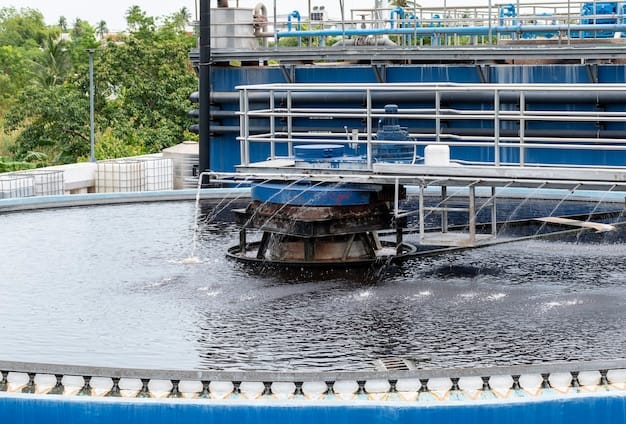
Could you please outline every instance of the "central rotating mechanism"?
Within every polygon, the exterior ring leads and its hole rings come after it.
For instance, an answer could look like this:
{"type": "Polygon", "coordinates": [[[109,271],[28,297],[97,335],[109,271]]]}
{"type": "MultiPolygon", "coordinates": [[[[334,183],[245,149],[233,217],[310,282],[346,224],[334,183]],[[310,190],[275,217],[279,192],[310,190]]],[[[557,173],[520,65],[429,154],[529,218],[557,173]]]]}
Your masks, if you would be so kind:
{"type": "Polygon", "coordinates": [[[395,242],[379,240],[377,231],[395,228],[400,235],[405,222],[394,220],[385,198],[388,194],[389,187],[376,185],[348,185],[316,184],[300,182],[291,184],[277,183],[259,183],[252,187],[252,201],[244,210],[236,210],[237,220],[241,228],[239,245],[231,248],[228,253],[236,259],[253,262],[258,261],[300,266],[313,265],[342,265],[369,264],[375,261],[398,257],[414,251],[414,247],[401,241],[401,237],[395,242]],[[252,243],[247,242],[247,229],[263,230],[262,240],[252,243]]]}
{"type": "MultiPolygon", "coordinates": [[[[403,242],[402,233],[406,223],[406,218],[397,218],[389,206],[397,195],[401,199],[405,197],[404,188],[400,186],[397,194],[395,185],[296,180],[292,181],[264,181],[253,184],[251,191],[252,202],[244,209],[235,210],[237,222],[241,227],[239,245],[229,248],[229,256],[241,261],[303,266],[341,266],[368,265],[377,261],[387,262],[402,258],[416,251],[416,247],[403,242]],[[262,240],[248,243],[248,230],[262,230],[262,240]],[[395,234],[395,240],[380,240],[379,231],[395,234]]],[[[310,169],[363,169],[367,161],[354,150],[353,155],[345,155],[345,145],[325,144],[310,144],[294,146],[295,168],[310,169]]],[[[413,146],[389,143],[378,146],[375,156],[377,160],[388,162],[413,162],[416,158],[413,146]]],[[[376,138],[385,141],[404,141],[409,139],[408,131],[399,125],[397,118],[390,116],[381,120],[376,138]]],[[[386,105],[385,112],[391,115],[397,114],[397,105],[386,105]]]]}

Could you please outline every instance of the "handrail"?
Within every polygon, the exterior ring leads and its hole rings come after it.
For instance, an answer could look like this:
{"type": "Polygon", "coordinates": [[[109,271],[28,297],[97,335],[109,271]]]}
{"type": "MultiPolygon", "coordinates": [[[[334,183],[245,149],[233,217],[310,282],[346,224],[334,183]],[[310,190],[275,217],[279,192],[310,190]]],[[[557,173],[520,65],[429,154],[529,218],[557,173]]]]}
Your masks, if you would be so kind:
{"type": "Polygon", "coordinates": [[[512,397],[517,398],[555,396],[555,389],[560,397],[600,391],[621,391],[626,383],[626,360],[605,360],[601,361],[551,363],[500,367],[343,372],[275,372],[129,369],[120,368],[0,361],[0,392],[100,397],[153,398],[174,401],[178,398],[190,398],[228,400],[257,400],[261,402],[269,400],[306,400],[329,401],[358,399],[375,401],[400,400],[417,402],[447,399],[447,395],[456,393],[459,401],[481,401],[479,394],[484,392],[489,398],[507,401],[512,397]]]}
{"type": "MultiPolygon", "coordinates": [[[[500,167],[500,154],[503,148],[518,150],[519,156],[516,165],[524,167],[527,161],[526,152],[531,149],[626,151],[626,110],[595,110],[596,104],[604,98],[619,96],[626,98],[626,87],[620,84],[479,84],[436,83],[378,84],[278,84],[268,84],[240,86],[242,127],[239,140],[242,144],[242,151],[250,152],[249,143],[289,143],[289,155],[294,144],[311,143],[345,143],[347,128],[333,129],[333,121],[355,122],[354,143],[361,145],[364,150],[368,170],[376,160],[372,156],[372,146],[388,144],[423,146],[435,143],[446,144],[450,146],[485,147],[491,150],[493,158],[491,164],[500,167]],[[396,141],[377,140],[373,131],[375,121],[388,116],[379,97],[393,100],[397,96],[412,97],[406,93],[418,94],[423,107],[407,107],[394,114],[409,130],[411,139],[396,141]],[[361,99],[365,107],[348,106],[343,108],[330,102],[328,107],[304,107],[298,104],[298,93],[306,93],[307,98],[323,98],[337,92],[354,94],[361,99]],[[566,96],[561,105],[551,102],[549,108],[542,105],[542,110],[527,110],[532,98],[536,103],[539,96],[566,96]],[[286,96],[287,107],[276,106],[279,102],[258,105],[258,93],[276,96],[286,96]],[[444,92],[453,102],[456,95],[480,100],[463,103],[463,108],[441,103],[444,92]],[[554,134],[565,123],[587,124],[587,129],[569,131],[561,137],[554,134]],[[256,124],[265,120],[269,122],[267,130],[252,134],[248,124],[253,117],[256,124]],[[568,100],[586,97],[589,104],[578,110],[569,106],[568,100]],[[318,131],[302,127],[303,122],[328,121],[327,127],[317,124],[318,131]],[[553,127],[536,130],[539,123],[553,127]],[[606,125],[613,125],[615,129],[601,129],[606,125]],[[287,127],[276,125],[281,121],[287,123],[287,127]],[[466,126],[473,122],[479,123],[473,127],[466,126]],[[256,101],[249,100],[254,92],[256,101]]],[[[250,157],[241,157],[243,165],[248,165],[250,157]]]]}

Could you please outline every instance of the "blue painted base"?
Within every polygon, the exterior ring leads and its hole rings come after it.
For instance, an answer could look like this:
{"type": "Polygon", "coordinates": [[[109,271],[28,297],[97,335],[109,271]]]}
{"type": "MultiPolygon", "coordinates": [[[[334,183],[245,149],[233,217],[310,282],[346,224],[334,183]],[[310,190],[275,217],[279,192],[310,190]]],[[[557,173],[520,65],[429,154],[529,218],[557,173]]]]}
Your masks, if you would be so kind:
{"type": "Polygon", "coordinates": [[[2,423],[44,423],[48,424],[83,423],[132,423],[136,424],[181,423],[274,423],[346,424],[361,423],[373,424],[382,423],[461,423],[465,424],[506,423],[510,424],[542,422],[551,424],[592,423],[626,423],[626,394],[603,393],[602,395],[572,396],[547,399],[514,401],[445,403],[422,404],[418,406],[405,403],[349,402],[316,402],[298,401],[276,402],[202,401],[136,399],[63,397],[52,395],[0,395],[0,415],[2,423]]]}
{"type": "Polygon", "coordinates": [[[311,207],[318,206],[326,207],[331,206],[347,206],[366,205],[371,202],[371,196],[376,190],[368,186],[348,185],[350,184],[331,186],[323,185],[263,183],[252,186],[251,193],[252,199],[262,202],[300,206],[306,205],[311,207]]]}

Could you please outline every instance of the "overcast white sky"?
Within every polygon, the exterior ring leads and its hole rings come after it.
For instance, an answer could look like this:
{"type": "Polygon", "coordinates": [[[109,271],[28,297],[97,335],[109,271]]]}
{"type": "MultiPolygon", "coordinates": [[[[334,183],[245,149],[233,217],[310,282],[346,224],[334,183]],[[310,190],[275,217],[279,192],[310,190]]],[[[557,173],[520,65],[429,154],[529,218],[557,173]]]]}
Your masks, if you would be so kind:
{"type": "MultiPolygon", "coordinates": [[[[69,23],[73,22],[76,18],[80,18],[94,25],[101,20],[106,21],[110,30],[123,30],[126,26],[124,16],[129,7],[136,5],[140,6],[148,15],[157,17],[169,15],[186,6],[193,16],[196,10],[196,0],[2,0],[0,7],[7,6],[13,6],[17,8],[29,8],[36,9],[42,12],[48,24],[54,24],[58,22],[60,16],[65,16],[69,23]]],[[[309,0],[276,0],[277,14],[285,14],[297,9],[303,15],[307,14],[309,0]]],[[[326,5],[331,17],[340,18],[339,0],[310,0],[312,6],[326,5]]],[[[344,0],[347,17],[350,9],[374,7],[375,0],[344,0]]],[[[239,0],[240,7],[253,7],[261,1],[266,5],[269,15],[273,14],[274,0],[239,0]]],[[[237,5],[237,0],[229,0],[231,7],[237,5]]],[[[218,0],[211,0],[212,7],[216,6],[218,0]]]]}

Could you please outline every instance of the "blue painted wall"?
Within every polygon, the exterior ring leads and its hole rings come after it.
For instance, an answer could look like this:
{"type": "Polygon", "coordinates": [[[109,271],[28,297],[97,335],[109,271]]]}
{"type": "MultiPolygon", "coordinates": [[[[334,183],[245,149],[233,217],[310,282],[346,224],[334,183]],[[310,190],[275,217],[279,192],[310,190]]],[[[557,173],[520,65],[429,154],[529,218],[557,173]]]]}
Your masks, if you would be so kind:
{"type": "Polygon", "coordinates": [[[560,424],[587,423],[591,424],[606,423],[617,424],[626,423],[626,395],[605,394],[596,396],[576,396],[546,400],[537,400],[487,403],[433,404],[414,406],[399,404],[371,404],[367,401],[348,404],[319,403],[309,406],[307,402],[265,403],[249,403],[201,401],[176,401],[164,402],[135,400],[68,398],[52,395],[38,396],[32,395],[0,396],[0,422],[13,424],[30,423],[62,424],[71,423],[107,424],[112,423],[154,424],[165,423],[226,423],[230,424],[265,423],[319,424],[328,423],[337,424],[420,423],[427,424],[454,423],[473,424],[502,423],[512,424],[541,423],[560,424]]]}
{"type": "MultiPolygon", "coordinates": [[[[591,83],[594,72],[599,83],[626,83],[626,64],[607,64],[590,67],[578,64],[526,65],[498,64],[483,69],[490,83],[556,83],[560,84],[591,83]]],[[[473,65],[387,65],[382,72],[389,83],[408,82],[440,82],[481,83],[479,68],[473,65]]],[[[295,83],[377,83],[376,73],[370,65],[344,65],[333,66],[297,65],[285,68],[286,73],[293,72],[295,83]]],[[[212,69],[212,88],[215,92],[234,93],[237,85],[288,82],[280,68],[275,66],[253,67],[216,67],[212,69]]],[[[623,166],[626,162],[626,154],[622,152],[602,152],[583,150],[573,150],[564,154],[562,150],[542,151],[528,149],[526,163],[582,163],[592,165],[623,166]]],[[[212,138],[211,155],[211,169],[221,171],[232,171],[240,161],[239,143],[235,140],[239,133],[217,130],[212,138]]],[[[581,123],[560,123],[557,128],[551,123],[531,122],[528,130],[542,130],[551,125],[550,130],[566,134],[570,131],[581,130],[594,132],[598,130],[626,132],[626,123],[617,122],[606,124],[600,129],[593,122],[581,123]]],[[[299,127],[331,130],[341,132],[344,126],[365,131],[366,123],[355,120],[319,120],[295,119],[294,130],[299,127]]],[[[485,148],[452,148],[452,158],[479,161],[493,161],[493,151],[485,148]]],[[[563,110],[588,110],[590,105],[529,104],[528,109],[541,110],[555,108],[563,110]]],[[[251,150],[251,161],[265,160],[269,155],[269,146],[253,143],[251,150]]],[[[238,101],[223,101],[214,103],[213,107],[218,110],[239,111],[238,101]]],[[[212,125],[234,128],[239,126],[239,117],[226,117],[215,121],[212,125]]],[[[502,149],[501,160],[515,162],[520,159],[517,149],[502,149]]],[[[626,111],[626,99],[623,103],[591,106],[608,111],[626,111]]],[[[492,129],[493,122],[487,121],[474,121],[463,124],[469,128],[492,129]]],[[[460,101],[447,106],[458,108],[477,107],[460,101]]],[[[404,103],[401,107],[423,107],[418,103],[404,103]]],[[[253,121],[250,125],[267,126],[267,122],[253,121]]],[[[279,146],[278,155],[286,154],[285,146],[279,146]]],[[[324,104],[311,104],[298,106],[320,107],[324,104]]],[[[423,122],[423,126],[434,127],[434,123],[423,122]]],[[[364,103],[353,106],[363,107],[364,103]]],[[[503,126],[512,124],[503,122],[503,126]]],[[[413,132],[420,128],[411,128],[413,132]]]]}

